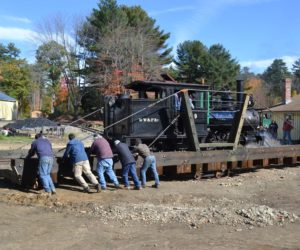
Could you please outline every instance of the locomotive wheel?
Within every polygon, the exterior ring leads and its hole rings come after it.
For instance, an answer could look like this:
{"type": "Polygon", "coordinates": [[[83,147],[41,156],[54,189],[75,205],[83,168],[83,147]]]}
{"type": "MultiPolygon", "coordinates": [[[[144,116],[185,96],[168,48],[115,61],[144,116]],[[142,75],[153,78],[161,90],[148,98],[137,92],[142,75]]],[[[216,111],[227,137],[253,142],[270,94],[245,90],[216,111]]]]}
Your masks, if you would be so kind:
{"type": "Polygon", "coordinates": [[[220,179],[223,175],[221,171],[216,171],[215,176],[217,179],[220,179]]]}
{"type": "Polygon", "coordinates": [[[206,142],[209,143],[218,142],[218,139],[215,133],[209,133],[206,139],[206,142]]]}

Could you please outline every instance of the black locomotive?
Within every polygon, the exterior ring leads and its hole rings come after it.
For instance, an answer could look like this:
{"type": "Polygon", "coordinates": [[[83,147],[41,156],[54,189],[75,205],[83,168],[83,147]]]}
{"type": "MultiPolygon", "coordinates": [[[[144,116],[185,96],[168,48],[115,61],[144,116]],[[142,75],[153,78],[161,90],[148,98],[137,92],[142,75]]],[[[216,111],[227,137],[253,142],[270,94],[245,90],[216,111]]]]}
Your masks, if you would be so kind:
{"type": "MultiPolygon", "coordinates": [[[[230,131],[237,112],[239,111],[243,102],[243,96],[238,91],[236,100],[234,100],[231,92],[226,91],[219,93],[218,92],[214,93],[211,101],[212,105],[209,114],[209,133],[206,139],[206,142],[212,142],[227,141],[229,136],[230,131]]],[[[259,113],[253,108],[254,102],[251,95],[249,102],[248,107],[244,116],[244,122],[241,133],[240,142],[243,146],[250,142],[257,142],[257,127],[259,126],[260,120],[259,113]]],[[[241,84],[239,81],[237,85],[241,84]]]]}
{"type": "MultiPolygon", "coordinates": [[[[141,138],[143,142],[151,146],[153,151],[190,150],[190,145],[185,125],[187,121],[187,116],[180,107],[182,100],[180,91],[184,90],[188,91],[189,99],[198,139],[200,143],[207,142],[226,141],[235,115],[240,108],[241,99],[239,104],[234,101],[230,93],[221,92],[219,93],[210,91],[208,85],[187,83],[180,83],[168,81],[135,81],[125,86],[129,93],[113,97],[106,97],[105,101],[104,124],[106,137],[114,139],[120,139],[132,146],[135,138],[141,138]]],[[[245,143],[255,134],[255,130],[258,125],[259,121],[258,113],[253,109],[248,109],[242,132],[241,142],[245,143]]]]}

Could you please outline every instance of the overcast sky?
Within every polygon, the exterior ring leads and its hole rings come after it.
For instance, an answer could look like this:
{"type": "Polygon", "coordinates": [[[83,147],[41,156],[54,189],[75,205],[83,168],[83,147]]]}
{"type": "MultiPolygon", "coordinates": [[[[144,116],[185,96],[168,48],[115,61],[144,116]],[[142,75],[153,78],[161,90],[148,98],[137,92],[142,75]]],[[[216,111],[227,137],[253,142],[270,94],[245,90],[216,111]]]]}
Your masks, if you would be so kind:
{"type": "MultiPolygon", "coordinates": [[[[300,0],[181,0],[119,0],[117,4],[124,4],[129,6],[140,5],[156,22],[165,32],[171,32],[171,37],[167,43],[173,47],[175,55],[177,44],[187,40],[199,40],[208,47],[217,43],[221,43],[242,66],[248,66],[254,72],[261,72],[272,63],[273,59],[283,59],[290,67],[295,60],[300,58],[300,35],[299,31],[300,23],[300,0]]],[[[0,43],[14,42],[22,52],[21,56],[25,58],[30,62],[34,62],[34,53],[37,45],[32,39],[36,25],[46,18],[60,14],[70,18],[77,15],[85,16],[89,15],[93,8],[97,8],[98,0],[1,0],[0,15],[0,43]]]]}

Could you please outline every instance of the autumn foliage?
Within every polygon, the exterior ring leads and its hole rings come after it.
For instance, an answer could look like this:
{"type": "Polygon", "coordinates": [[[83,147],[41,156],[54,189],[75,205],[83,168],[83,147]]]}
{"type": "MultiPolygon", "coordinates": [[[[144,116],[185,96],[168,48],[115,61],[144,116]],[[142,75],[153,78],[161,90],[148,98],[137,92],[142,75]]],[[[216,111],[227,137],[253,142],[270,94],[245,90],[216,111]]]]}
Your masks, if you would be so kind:
{"type": "Polygon", "coordinates": [[[252,77],[248,79],[245,84],[245,90],[246,90],[248,94],[252,94],[254,98],[255,102],[255,107],[258,108],[266,108],[270,106],[269,100],[268,99],[270,98],[267,98],[267,91],[263,84],[263,81],[259,78],[256,77],[252,77]]]}

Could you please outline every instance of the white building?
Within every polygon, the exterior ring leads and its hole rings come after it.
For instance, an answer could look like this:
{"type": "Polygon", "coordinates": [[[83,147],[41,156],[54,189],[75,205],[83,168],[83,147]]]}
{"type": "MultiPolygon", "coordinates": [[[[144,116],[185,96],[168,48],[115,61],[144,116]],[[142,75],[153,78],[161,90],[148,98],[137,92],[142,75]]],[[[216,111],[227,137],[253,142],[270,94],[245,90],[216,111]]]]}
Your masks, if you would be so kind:
{"type": "Polygon", "coordinates": [[[10,121],[12,120],[16,120],[17,118],[18,108],[18,104],[17,100],[7,95],[2,92],[0,92],[0,120],[10,121]]]}

